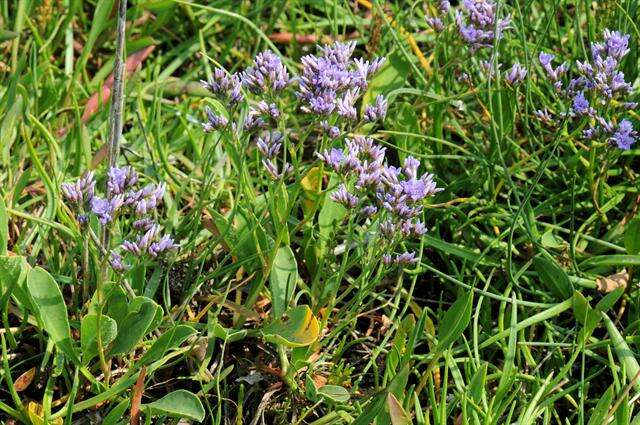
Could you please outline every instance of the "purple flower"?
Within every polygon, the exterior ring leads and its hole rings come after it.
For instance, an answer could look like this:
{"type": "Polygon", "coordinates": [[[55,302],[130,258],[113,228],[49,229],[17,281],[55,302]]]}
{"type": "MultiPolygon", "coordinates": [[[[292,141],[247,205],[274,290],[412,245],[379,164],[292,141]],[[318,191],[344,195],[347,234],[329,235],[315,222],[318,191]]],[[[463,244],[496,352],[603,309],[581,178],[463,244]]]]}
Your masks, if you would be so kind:
{"type": "Polygon", "coordinates": [[[363,207],[362,207],[360,211],[361,214],[366,217],[370,218],[374,216],[378,211],[378,208],[374,205],[367,205],[363,207]]]}
{"type": "Polygon", "coordinates": [[[286,68],[278,56],[271,51],[265,51],[258,54],[254,61],[254,65],[243,73],[241,77],[243,85],[252,92],[258,94],[266,91],[270,91],[276,93],[284,89],[290,83],[290,78],[286,68]]]}
{"type": "Polygon", "coordinates": [[[552,82],[556,83],[556,89],[558,88],[557,85],[561,76],[565,74],[568,69],[568,64],[565,62],[560,65],[554,69],[550,62],[555,58],[555,55],[542,52],[539,55],[539,60],[548,77],[550,78],[552,82]]]}
{"type": "Polygon", "coordinates": [[[165,235],[157,242],[155,242],[150,245],[148,251],[150,256],[154,258],[160,254],[167,251],[172,250],[177,250],[179,247],[169,235],[165,235]]]}
{"type": "Polygon", "coordinates": [[[442,21],[439,17],[425,16],[425,20],[428,25],[436,32],[440,32],[444,30],[444,25],[442,21]]]}
{"type": "Polygon", "coordinates": [[[114,215],[123,203],[123,195],[117,195],[110,200],[97,197],[94,197],[91,202],[91,210],[93,214],[95,214],[102,225],[112,222],[114,215]]]}
{"type": "Polygon", "coordinates": [[[420,161],[409,155],[404,161],[402,170],[408,179],[416,179],[418,174],[417,175],[418,168],[420,164],[420,161]]]}
{"type": "Polygon", "coordinates": [[[589,102],[585,97],[583,92],[579,92],[574,96],[572,104],[572,110],[574,114],[579,115],[593,115],[596,111],[590,107],[589,102]]]}
{"type": "Polygon", "coordinates": [[[118,272],[122,272],[128,269],[128,267],[124,262],[121,255],[118,253],[112,250],[110,254],[109,261],[109,263],[113,270],[118,272]]]}
{"type": "Polygon", "coordinates": [[[328,150],[323,153],[317,153],[318,158],[334,170],[339,172],[341,170],[342,166],[345,156],[343,150],[334,148],[328,150]]]}
{"type": "Polygon", "coordinates": [[[619,148],[625,150],[629,150],[636,141],[638,134],[633,128],[632,124],[628,119],[623,119],[619,124],[617,129],[611,138],[611,142],[616,144],[619,148]]]}
{"type": "Polygon", "coordinates": [[[358,205],[359,201],[358,197],[348,192],[345,186],[341,184],[336,191],[331,194],[330,199],[342,205],[348,209],[353,209],[358,205]]]}
{"type": "Polygon", "coordinates": [[[95,186],[95,181],[93,172],[86,172],[79,180],[74,183],[63,183],[61,186],[61,190],[66,198],[71,202],[81,205],[86,201],[86,202],[90,203],[94,196],[95,186]]]}
{"type": "Polygon", "coordinates": [[[126,166],[121,168],[115,167],[110,168],[107,174],[108,175],[107,186],[110,194],[122,194],[127,189],[137,183],[138,179],[138,173],[130,166],[126,166]]]}
{"type": "Polygon", "coordinates": [[[526,77],[527,73],[527,69],[520,64],[516,62],[507,74],[505,79],[510,85],[514,86],[518,85],[523,82],[526,77]]]}
{"type": "Polygon", "coordinates": [[[228,125],[228,119],[221,115],[215,114],[207,105],[205,108],[205,112],[207,116],[208,121],[202,124],[203,131],[210,132],[224,128],[228,125]]]}
{"type": "Polygon", "coordinates": [[[261,154],[268,159],[273,159],[279,152],[281,148],[282,144],[283,137],[281,133],[277,132],[266,132],[263,136],[258,138],[256,145],[261,154]]]}
{"type": "Polygon", "coordinates": [[[492,48],[495,39],[500,40],[502,32],[509,24],[511,18],[497,19],[496,14],[496,4],[491,0],[463,0],[465,14],[467,18],[466,21],[462,12],[457,11],[456,16],[456,21],[460,35],[469,45],[472,52],[482,48],[492,48]]]}
{"type": "Polygon", "coordinates": [[[543,108],[545,109],[534,111],[534,114],[538,119],[547,124],[549,124],[552,122],[552,118],[547,108],[543,108]]]}
{"type": "Polygon", "coordinates": [[[448,12],[450,8],[450,2],[447,0],[440,0],[438,8],[440,13],[442,13],[444,14],[448,12]]]}
{"type": "Polygon", "coordinates": [[[134,229],[146,231],[150,229],[155,223],[151,218],[146,217],[141,219],[134,221],[133,225],[134,229]]]}
{"type": "Polygon", "coordinates": [[[243,100],[244,96],[242,94],[240,77],[236,74],[228,75],[224,69],[220,68],[215,68],[213,77],[208,81],[201,81],[204,87],[210,91],[220,99],[229,102],[229,105],[233,107],[243,100]]]}
{"type": "Polygon", "coordinates": [[[323,129],[330,138],[334,140],[339,138],[341,134],[340,128],[336,126],[332,126],[325,120],[320,123],[321,128],[323,129]]]}
{"type": "Polygon", "coordinates": [[[415,252],[406,252],[396,256],[394,260],[394,263],[398,265],[410,265],[418,263],[418,259],[415,252]]]}
{"type": "Polygon", "coordinates": [[[377,95],[374,105],[368,105],[365,107],[364,118],[364,122],[374,122],[378,120],[383,120],[386,115],[388,106],[387,101],[382,95],[377,95]]]}
{"type": "Polygon", "coordinates": [[[357,112],[355,108],[355,103],[359,95],[359,89],[358,88],[351,90],[347,90],[341,98],[337,99],[336,106],[337,104],[337,111],[338,115],[342,117],[353,121],[357,119],[357,112]]]}

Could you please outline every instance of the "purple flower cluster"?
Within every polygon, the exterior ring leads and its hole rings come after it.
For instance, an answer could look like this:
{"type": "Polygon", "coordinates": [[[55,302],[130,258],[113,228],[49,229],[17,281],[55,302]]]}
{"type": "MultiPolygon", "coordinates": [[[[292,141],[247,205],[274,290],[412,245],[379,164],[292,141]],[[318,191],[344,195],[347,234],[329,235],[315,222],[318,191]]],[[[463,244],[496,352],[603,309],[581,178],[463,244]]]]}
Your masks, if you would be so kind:
{"type": "Polygon", "coordinates": [[[290,81],[289,73],[286,68],[277,55],[270,51],[265,51],[258,54],[255,58],[254,65],[241,74],[241,79],[244,86],[250,91],[257,94],[268,92],[275,94],[286,88],[290,81]]]}
{"type": "MultiPolygon", "coordinates": [[[[104,227],[114,222],[119,214],[127,213],[137,218],[133,225],[133,230],[144,233],[136,238],[136,242],[124,241],[121,246],[122,250],[138,255],[146,254],[156,258],[160,253],[178,248],[169,235],[159,236],[160,227],[149,215],[155,211],[161,202],[165,189],[164,185],[148,185],[140,189],[134,188],[140,179],[137,173],[131,166],[109,168],[107,175],[107,193],[105,198],[95,195],[95,180],[92,172],[87,173],[75,183],[62,183],[61,189],[65,197],[76,206],[78,213],[78,219],[81,224],[87,224],[89,213],[93,214],[104,227]]],[[[112,249],[110,253],[109,261],[114,270],[124,270],[126,267],[120,254],[112,249]]]]}
{"type": "Polygon", "coordinates": [[[512,86],[517,86],[523,82],[527,75],[527,69],[519,63],[517,61],[508,72],[505,77],[505,81],[512,86]]]}
{"type": "Polygon", "coordinates": [[[233,74],[229,75],[223,68],[215,68],[213,77],[207,81],[201,80],[202,84],[218,98],[232,107],[234,107],[244,99],[242,92],[242,85],[240,77],[238,74],[233,74]]]}
{"type": "MultiPolygon", "coordinates": [[[[591,61],[576,61],[578,76],[570,80],[568,86],[563,90],[561,78],[569,69],[567,61],[555,68],[550,64],[555,55],[543,53],[538,57],[546,75],[550,78],[558,92],[562,92],[570,101],[571,105],[569,116],[574,117],[589,117],[589,126],[583,131],[583,137],[590,140],[603,139],[623,150],[629,150],[637,140],[639,134],[634,130],[632,122],[624,118],[616,125],[615,123],[624,110],[636,108],[637,104],[633,102],[629,102],[624,99],[631,91],[632,87],[625,79],[624,73],[619,69],[622,60],[629,51],[629,35],[624,35],[618,32],[604,29],[604,42],[596,42],[591,45],[591,61]]],[[[549,122],[550,116],[539,114],[539,118],[549,122]]]]}
{"type": "MultiPolygon", "coordinates": [[[[385,148],[378,146],[370,137],[356,136],[346,140],[346,150],[333,148],[317,155],[327,166],[340,175],[344,183],[330,196],[332,200],[341,204],[350,210],[355,210],[363,217],[379,222],[379,231],[385,241],[385,246],[392,247],[397,243],[410,237],[418,237],[426,232],[426,226],[417,218],[422,212],[422,205],[425,199],[441,190],[437,188],[432,175],[427,173],[420,176],[417,172],[421,162],[412,157],[407,157],[400,168],[385,164],[385,148]]],[[[412,263],[417,260],[414,253],[405,253],[394,256],[389,253],[385,256],[385,263],[399,265],[412,263]]]]}
{"type": "Polygon", "coordinates": [[[510,22],[510,18],[498,19],[496,15],[496,4],[491,0],[464,0],[463,4],[465,12],[456,11],[456,21],[460,35],[470,47],[471,51],[474,52],[483,48],[492,48],[495,40],[500,40],[503,30],[507,28],[510,22]]]}
{"type": "Polygon", "coordinates": [[[282,147],[283,136],[280,132],[267,132],[257,139],[256,145],[258,150],[263,156],[262,164],[267,172],[273,180],[277,180],[291,172],[292,168],[290,164],[284,163],[282,169],[279,173],[277,164],[275,160],[282,147]]]}
{"type": "MultiPolygon", "coordinates": [[[[425,18],[426,23],[436,32],[441,32],[444,30],[445,26],[442,20],[439,16],[426,15],[425,18]]],[[[450,6],[450,2],[446,0],[441,0],[438,5],[438,12],[441,14],[445,14],[449,12],[450,6]]]]}
{"type": "Polygon", "coordinates": [[[355,42],[343,43],[336,43],[319,48],[320,52],[318,56],[310,55],[304,56],[301,60],[302,70],[296,94],[298,98],[302,103],[301,108],[304,112],[322,116],[326,116],[336,111],[340,117],[350,120],[356,120],[357,116],[355,104],[368,85],[367,81],[381,66],[384,61],[383,57],[376,59],[371,62],[360,59],[351,59],[355,46],[355,42]]]}

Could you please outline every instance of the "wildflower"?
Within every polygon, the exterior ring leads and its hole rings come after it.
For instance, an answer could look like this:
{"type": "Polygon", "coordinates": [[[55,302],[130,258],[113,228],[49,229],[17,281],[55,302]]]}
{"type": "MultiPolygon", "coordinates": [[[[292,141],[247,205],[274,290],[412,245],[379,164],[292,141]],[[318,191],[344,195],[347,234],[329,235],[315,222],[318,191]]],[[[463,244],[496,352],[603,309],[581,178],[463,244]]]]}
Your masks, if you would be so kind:
{"type": "Polygon", "coordinates": [[[623,119],[619,124],[617,129],[611,138],[611,142],[616,144],[619,148],[625,150],[629,150],[636,141],[638,134],[633,128],[632,124],[628,119],[623,119]]]}
{"type": "Polygon", "coordinates": [[[120,168],[114,166],[110,168],[107,174],[108,178],[107,183],[108,192],[113,195],[118,194],[122,194],[127,189],[137,183],[138,179],[138,174],[131,166],[127,166],[120,168]]]}
{"type": "Polygon", "coordinates": [[[110,266],[116,271],[120,272],[124,271],[129,268],[128,267],[124,262],[122,256],[118,253],[117,252],[112,250],[110,254],[109,261],[110,266]]]}
{"type": "Polygon", "coordinates": [[[415,252],[406,252],[396,256],[394,259],[394,263],[398,265],[410,265],[418,263],[418,259],[415,252]]]}
{"type": "Polygon", "coordinates": [[[425,16],[425,20],[430,27],[436,32],[440,32],[444,30],[444,25],[442,21],[439,17],[425,16]]]}
{"type": "Polygon", "coordinates": [[[344,118],[351,120],[356,120],[357,116],[357,112],[354,105],[358,97],[360,89],[356,88],[352,90],[347,90],[342,97],[337,100],[337,111],[338,115],[344,118]]]}
{"type": "Polygon", "coordinates": [[[596,111],[590,107],[589,102],[585,97],[583,92],[579,92],[573,99],[573,105],[572,110],[574,114],[579,115],[593,115],[596,111]]]}
{"type": "Polygon", "coordinates": [[[95,214],[102,225],[112,222],[115,214],[118,210],[123,204],[124,199],[122,194],[120,194],[115,196],[110,199],[105,199],[97,197],[94,197],[91,202],[91,210],[93,214],[95,214]]]}
{"type": "Polygon", "coordinates": [[[564,62],[556,68],[555,68],[550,64],[555,57],[555,55],[542,52],[539,55],[539,61],[545,71],[547,75],[556,85],[556,89],[559,88],[558,84],[561,77],[565,74],[568,69],[568,63],[564,62]]]}
{"type": "Polygon", "coordinates": [[[325,120],[320,123],[321,128],[323,128],[326,133],[330,138],[334,140],[339,138],[341,134],[340,128],[336,126],[332,126],[325,120]]]}
{"type": "Polygon", "coordinates": [[[176,244],[172,238],[168,235],[164,235],[158,242],[155,242],[150,245],[148,251],[150,256],[154,258],[160,254],[164,252],[178,249],[179,245],[176,244]]]}
{"type": "Polygon", "coordinates": [[[290,78],[285,66],[277,55],[270,51],[265,51],[258,54],[254,61],[254,65],[241,74],[242,83],[249,90],[254,93],[261,93],[266,91],[270,91],[274,94],[284,89],[290,83],[290,78]]]}
{"type": "Polygon", "coordinates": [[[358,197],[348,192],[345,186],[341,185],[336,191],[331,194],[330,199],[336,202],[342,204],[346,208],[350,209],[354,208],[358,205],[359,201],[358,197]]]}
{"type": "Polygon", "coordinates": [[[543,108],[545,109],[534,111],[534,115],[541,121],[547,124],[549,124],[552,122],[552,118],[547,108],[543,108]]]}
{"type": "Polygon", "coordinates": [[[505,79],[510,85],[514,86],[518,85],[523,82],[526,77],[527,73],[527,69],[520,64],[516,62],[507,74],[505,79]]]}
{"type": "Polygon", "coordinates": [[[221,129],[228,125],[228,119],[223,116],[216,114],[207,106],[205,108],[205,112],[207,116],[208,121],[202,124],[203,131],[208,132],[221,129]]]}
{"type": "Polygon", "coordinates": [[[377,95],[374,105],[366,105],[364,113],[364,122],[374,122],[379,120],[383,120],[386,115],[388,106],[386,99],[381,95],[377,95]]]}
{"type": "Polygon", "coordinates": [[[464,0],[463,4],[467,20],[465,20],[462,12],[457,11],[456,16],[456,21],[460,35],[469,45],[472,52],[485,47],[492,48],[495,39],[500,40],[502,31],[508,27],[510,21],[509,17],[502,19],[497,19],[496,14],[496,4],[491,0],[464,0]]]}
{"type": "Polygon", "coordinates": [[[268,159],[274,158],[279,152],[281,148],[282,144],[283,137],[281,133],[277,132],[268,132],[263,136],[258,138],[256,145],[261,154],[268,159]]]}
{"type": "Polygon", "coordinates": [[[447,0],[441,0],[438,7],[439,11],[444,14],[448,12],[450,8],[450,2],[447,0]]]}
{"type": "Polygon", "coordinates": [[[80,205],[86,202],[90,203],[94,196],[95,186],[95,181],[93,172],[86,172],[76,183],[64,183],[60,186],[64,196],[70,201],[80,205]]]}
{"type": "Polygon", "coordinates": [[[243,100],[244,96],[242,95],[241,86],[242,86],[240,78],[237,74],[228,75],[224,69],[220,68],[215,68],[213,77],[208,81],[201,81],[204,87],[210,91],[220,99],[229,103],[229,105],[233,107],[243,100]]]}

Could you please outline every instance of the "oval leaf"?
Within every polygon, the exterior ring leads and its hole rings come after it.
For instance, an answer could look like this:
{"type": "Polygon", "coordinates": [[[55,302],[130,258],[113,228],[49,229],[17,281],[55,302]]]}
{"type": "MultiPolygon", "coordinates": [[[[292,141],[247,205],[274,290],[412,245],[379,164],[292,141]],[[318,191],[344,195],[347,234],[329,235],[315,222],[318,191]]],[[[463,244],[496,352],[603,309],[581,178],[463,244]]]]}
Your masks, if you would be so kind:
{"type": "Polygon", "coordinates": [[[448,348],[453,342],[457,340],[464,331],[470,322],[471,316],[473,297],[473,292],[471,291],[462,297],[457,299],[445,314],[438,331],[438,344],[435,350],[439,352],[448,348]]]}
{"type": "Polygon", "coordinates": [[[293,308],[287,312],[287,318],[275,320],[275,321],[263,329],[264,339],[272,343],[295,347],[307,346],[316,341],[319,335],[319,325],[318,321],[308,306],[304,305],[293,308]]]}
{"type": "Polygon", "coordinates": [[[201,402],[196,395],[186,390],[177,390],[165,396],[158,400],[142,406],[148,409],[152,414],[159,415],[164,415],[176,418],[188,418],[200,422],[204,419],[205,411],[201,402]]]}
{"type": "Polygon", "coordinates": [[[66,306],[57,283],[47,271],[39,267],[35,267],[30,270],[27,275],[27,287],[30,295],[33,300],[37,315],[42,325],[53,341],[58,349],[76,363],[80,362],[74,350],[72,343],[66,306]]]}
{"type": "Polygon", "coordinates": [[[277,251],[271,270],[269,278],[273,309],[272,310],[274,318],[279,318],[287,308],[294,291],[298,278],[298,272],[297,263],[293,252],[289,246],[282,246],[277,251]]]}
{"type": "Polygon", "coordinates": [[[553,261],[542,254],[535,257],[533,260],[534,267],[542,284],[544,284],[557,298],[566,299],[572,296],[573,288],[568,276],[564,270],[553,261]]]}
{"type": "Polygon", "coordinates": [[[195,329],[186,325],[177,325],[168,331],[162,334],[153,344],[142,357],[138,363],[142,365],[150,363],[159,359],[165,355],[165,353],[171,349],[179,347],[187,338],[195,333],[195,329]]]}
{"type": "Polygon", "coordinates": [[[153,322],[157,312],[157,304],[150,299],[146,298],[146,300],[138,301],[136,306],[131,309],[123,321],[121,326],[117,326],[120,330],[113,343],[108,355],[113,356],[119,354],[129,353],[136,345],[147,333],[153,322]]]}
{"type": "Polygon", "coordinates": [[[387,405],[391,422],[392,425],[409,425],[412,423],[411,419],[393,393],[388,393],[387,398],[387,405]]]}
{"type": "Polygon", "coordinates": [[[350,396],[349,392],[344,387],[335,385],[325,385],[316,389],[317,394],[338,403],[345,403],[349,400],[350,396]]]}
{"type": "MultiPolygon", "coordinates": [[[[98,317],[94,314],[89,314],[82,318],[81,325],[81,342],[83,363],[86,363],[98,354],[97,335],[97,327],[98,317]]],[[[100,319],[101,336],[103,348],[106,348],[115,338],[118,330],[116,321],[110,317],[103,314],[100,319]]]]}

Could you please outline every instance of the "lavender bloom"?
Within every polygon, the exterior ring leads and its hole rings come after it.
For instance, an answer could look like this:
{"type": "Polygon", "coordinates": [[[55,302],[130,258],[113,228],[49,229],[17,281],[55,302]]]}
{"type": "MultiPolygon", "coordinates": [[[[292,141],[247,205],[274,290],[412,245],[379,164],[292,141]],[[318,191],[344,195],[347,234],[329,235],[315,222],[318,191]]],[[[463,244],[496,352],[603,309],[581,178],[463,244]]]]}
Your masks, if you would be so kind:
{"type": "Polygon", "coordinates": [[[392,255],[388,254],[383,254],[382,258],[382,262],[386,265],[388,266],[392,264],[393,263],[393,259],[392,255]]]}
{"type": "Polygon", "coordinates": [[[137,183],[138,179],[138,173],[130,166],[126,166],[121,168],[115,167],[110,168],[107,174],[108,176],[107,184],[108,192],[113,195],[116,194],[122,194],[127,189],[137,183]]]}
{"type": "Polygon", "coordinates": [[[572,108],[572,112],[577,115],[591,115],[595,114],[595,110],[589,106],[589,102],[585,97],[583,92],[579,92],[573,99],[572,108]]]}
{"type": "Polygon", "coordinates": [[[340,173],[345,157],[344,152],[340,149],[333,148],[322,153],[316,153],[316,156],[328,166],[334,170],[340,173]]]}
{"type": "Polygon", "coordinates": [[[542,52],[539,55],[539,61],[541,64],[547,75],[551,80],[553,82],[557,84],[562,76],[568,69],[568,64],[565,62],[560,65],[554,69],[550,62],[555,58],[555,55],[542,52]]]}
{"type": "Polygon", "coordinates": [[[355,42],[349,43],[336,43],[319,48],[320,56],[307,55],[301,59],[302,70],[296,95],[302,104],[301,109],[304,112],[324,116],[337,111],[340,116],[350,119],[355,119],[356,114],[354,105],[362,90],[366,89],[368,77],[380,68],[383,59],[377,59],[370,63],[363,60],[351,60],[351,56],[355,47],[355,42]]]}
{"type": "Polygon", "coordinates": [[[381,95],[377,95],[374,105],[366,105],[364,113],[364,122],[374,122],[378,120],[383,120],[386,116],[388,105],[387,100],[381,95]]]}
{"type": "Polygon", "coordinates": [[[534,111],[534,115],[541,121],[547,124],[549,124],[552,122],[552,118],[547,108],[542,109],[544,110],[538,110],[534,111]]]}
{"type": "Polygon", "coordinates": [[[95,186],[95,181],[93,172],[86,172],[76,183],[62,183],[61,188],[63,194],[69,201],[80,205],[84,203],[85,201],[90,203],[94,196],[95,186]]]}
{"type": "Polygon", "coordinates": [[[263,137],[259,137],[256,143],[258,150],[269,160],[274,158],[279,152],[282,145],[283,135],[277,132],[267,132],[263,137]]]}
{"type": "Polygon", "coordinates": [[[339,138],[341,134],[340,128],[336,126],[332,126],[326,121],[321,121],[320,125],[330,138],[334,140],[339,138]]]}
{"type": "Polygon", "coordinates": [[[279,172],[276,164],[274,160],[270,159],[262,159],[262,163],[265,169],[270,176],[273,180],[277,180],[289,174],[293,171],[293,167],[287,163],[283,164],[282,172],[279,172]]]}
{"type": "Polygon", "coordinates": [[[448,12],[450,8],[450,2],[447,0],[440,0],[438,8],[440,13],[444,14],[448,12]]]}
{"type": "Polygon", "coordinates": [[[133,225],[134,229],[139,230],[146,231],[150,229],[155,223],[151,218],[146,217],[141,219],[134,221],[133,225]]]}
{"type": "Polygon", "coordinates": [[[330,199],[342,205],[346,208],[351,209],[355,208],[358,205],[359,201],[358,197],[348,192],[345,186],[341,185],[332,195],[331,193],[330,199]]]}
{"type": "Polygon", "coordinates": [[[374,216],[378,211],[377,207],[373,205],[367,205],[363,207],[362,207],[360,211],[361,214],[366,217],[370,218],[374,216]]]}
{"type": "Polygon", "coordinates": [[[457,10],[456,21],[460,35],[469,45],[472,52],[485,47],[492,48],[495,39],[500,40],[502,32],[509,24],[511,18],[497,19],[496,14],[496,4],[491,0],[465,0],[463,2],[468,21],[466,22],[461,12],[457,10]]]}
{"type": "Polygon", "coordinates": [[[172,250],[177,250],[179,247],[169,235],[165,235],[157,242],[155,242],[150,245],[148,251],[150,256],[154,258],[160,254],[167,251],[172,250]]]}
{"type": "Polygon", "coordinates": [[[208,81],[201,81],[204,87],[221,99],[229,102],[232,107],[236,105],[243,100],[244,97],[241,90],[242,85],[239,76],[236,74],[228,75],[224,69],[220,68],[215,68],[213,77],[208,81]]]}
{"type": "Polygon", "coordinates": [[[204,108],[207,116],[208,121],[202,124],[203,131],[207,132],[211,132],[214,130],[218,130],[224,128],[228,125],[228,119],[223,116],[215,114],[208,106],[204,108]]]}
{"type": "Polygon", "coordinates": [[[412,265],[417,263],[418,259],[415,252],[406,252],[396,256],[394,260],[394,263],[398,265],[412,265]]]}
{"type": "Polygon", "coordinates": [[[110,254],[109,261],[110,267],[111,265],[112,269],[118,272],[122,272],[128,269],[128,267],[124,262],[121,255],[118,253],[112,250],[110,254]]]}
{"type": "Polygon", "coordinates": [[[620,149],[627,150],[631,149],[631,147],[636,141],[638,134],[633,128],[632,124],[628,119],[623,119],[619,124],[617,129],[611,138],[611,142],[616,144],[620,149]]]}
{"type": "Polygon", "coordinates": [[[425,19],[426,23],[436,32],[440,32],[444,30],[444,25],[442,21],[439,17],[426,16],[425,19]]]}
{"type": "Polygon", "coordinates": [[[264,119],[260,116],[260,112],[254,109],[250,108],[250,109],[244,121],[243,126],[244,130],[250,132],[255,130],[260,129],[266,128],[267,125],[264,119]]]}
{"type": "Polygon", "coordinates": [[[341,98],[337,99],[337,111],[338,115],[347,119],[352,120],[357,120],[357,112],[354,105],[358,97],[359,93],[359,89],[357,88],[353,90],[347,90],[341,98]]]}
{"type": "Polygon", "coordinates": [[[91,210],[93,214],[95,214],[102,225],[109,223],[113,220],[114,215],[123,203],[123,195],[117,195],[110,200],[97,197],[94,197],[91,202],[91,210]]]}
{"type": "Polygon", "coordinates": [[[505,79],[510,85],[514,86],[518,85],[522,83],[526,77],[527,73],[527,69],[520,64],[516,62],[507,74],[505,79]]]}
{"type": "Polygon", "coordinates": [[[252,92],[258,94],[266,91],[270,91],[274,94],[282,90],[289,84],[290,80],[288,72],[278,56],[270,51],[265,51],[258,54],[254,61],[254,66],[246,70],[241,77],[243,85],[252,92]]]}
{"type": "Polygon", "coordinates": [[[281,114],[276,104],[274,103],[269,104],[265,101],[260,101],[257,105],[257,111],[263,115],[275,120],[279,119],[281,114]]]}

